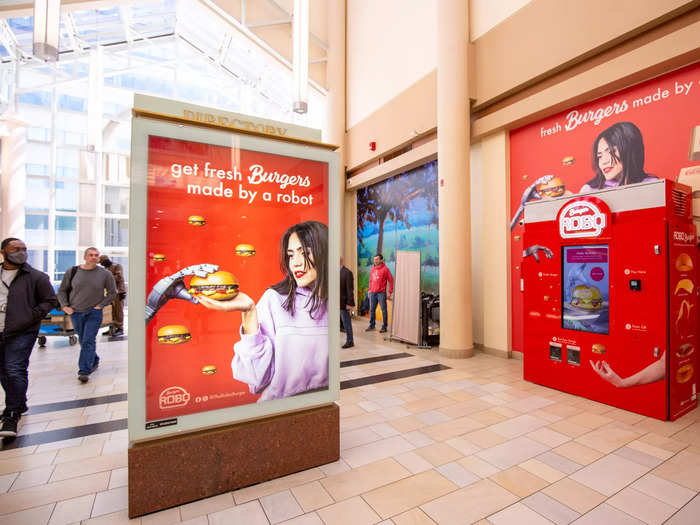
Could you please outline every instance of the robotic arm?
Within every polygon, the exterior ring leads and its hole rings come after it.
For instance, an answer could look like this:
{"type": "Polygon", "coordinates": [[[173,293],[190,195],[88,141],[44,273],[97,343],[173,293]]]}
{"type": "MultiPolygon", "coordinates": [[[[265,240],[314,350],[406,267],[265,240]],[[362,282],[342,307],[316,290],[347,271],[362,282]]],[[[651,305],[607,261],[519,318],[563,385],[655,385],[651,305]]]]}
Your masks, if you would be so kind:
{"type": "Polygon", "coordinates": [[[197,304],[198,300],[190,295],[187,290],[184,283],[184,277],[190,275],[196,275],[200,277],[205,277],[209,274],[218,271],[218,265],[204,263],[190,266],[182,269],[175,273],[158,281],[149,294],[147,300],[145,309],[146,315],[146,323],[147,325],[160,308],[166,304],[169,299],[182,299],[197,304]]]}
{"type": "Polygon", "coordinates": [[[546,184],[548,182],[555,176],[550,174],[539,178],[524,191],[521,200],[521,204],[511,222],[510,226],[511,232],[517,224],[521,216],[524,211],[524,207],[527,202],[537,199],[542,199],[537,189],[538,185],[546,184]]]}

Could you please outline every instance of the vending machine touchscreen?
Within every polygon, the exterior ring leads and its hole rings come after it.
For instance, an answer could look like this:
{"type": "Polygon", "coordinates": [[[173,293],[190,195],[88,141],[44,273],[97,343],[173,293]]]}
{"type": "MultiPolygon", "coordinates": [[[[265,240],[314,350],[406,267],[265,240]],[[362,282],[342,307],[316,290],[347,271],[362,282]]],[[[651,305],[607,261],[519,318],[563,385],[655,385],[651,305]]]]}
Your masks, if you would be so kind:
{"type": "Polygon", "coordinates": [[[695,231],[691,217],[691,193],[688,187],[666,180],[658,180],[575,196],[565,196],[528,203],[525,208],[524,252],[522,266],[525,322],[524,379],[659,419],[676,419],[697,406],[698,359],[698,267],[695,231]]]}
{"type": "Polygon", "coordinates": [[[587,245],[585,246],[568,246],[562,247],[562,304],[563,308],[562,317],[562,328],[602,334],[609,334],[609,247],[605,245],[587,245]]]}

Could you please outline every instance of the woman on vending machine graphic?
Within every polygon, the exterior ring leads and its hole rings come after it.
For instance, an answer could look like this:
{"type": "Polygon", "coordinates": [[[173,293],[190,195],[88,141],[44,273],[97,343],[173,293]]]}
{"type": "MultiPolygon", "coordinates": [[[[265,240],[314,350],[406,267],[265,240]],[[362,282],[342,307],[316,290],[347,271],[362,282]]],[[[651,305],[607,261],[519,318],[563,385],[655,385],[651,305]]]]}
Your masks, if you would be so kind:
{"type": "Polygon", "coordinates": [[[291,226],[281,237],[279,249],[280,269],[284,277],[265,291],[256,305],[250,297],[241,292],[231,301],[216,301],[203,296],[198,298],[201,305],[214,310],[231,312],[240,311],[242,315],[240,331],[241,340],[234,345],[235,354],[231,364],[234,378],[249,385],[251,393],[261,394],[260,401],[282,398],[328,386],[328,319],[327,315],[328,281],[327,263],[328,255],[328,227],[318,221],[308,221],[291,226]]]}
{"type": "Polygon", "coordinates": [[[592,144],[591,158],[592,166],[595,176],[581,187],[580,193],[587,193],[597,190],[655,180],[657,177],[644,172],[645,151],[641,132],[637,126],[630,122],[620,122],[610,126],[598,135],[592,144]]]}

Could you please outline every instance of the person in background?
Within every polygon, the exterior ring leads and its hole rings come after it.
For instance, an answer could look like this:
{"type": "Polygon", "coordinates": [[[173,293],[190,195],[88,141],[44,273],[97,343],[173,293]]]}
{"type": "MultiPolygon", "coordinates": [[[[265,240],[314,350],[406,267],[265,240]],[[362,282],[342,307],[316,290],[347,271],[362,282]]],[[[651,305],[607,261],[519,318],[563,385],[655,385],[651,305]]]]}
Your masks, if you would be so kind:
{"type": "Polygon", "coordinates": [[[112,303],[116,296],[115,281],[110,272],[103,268],[98,266],[99,252],[95,247],[90,247],[85,250],[83,264],[73,267],[66,271],[58,291],[58,298],[64,312],[70,316],[76,336],[78,335],[81,347],[79,360],[78,380],[85,384],[89,379],[89,375],[98,367],[100,359],[96,352],[96,336],[102,321],[103,307],[112,303]]]}
{"type": "Polygon", "coordinates": [[[375,328],[376,308],[378,302],[381,308],[383,319],[382,319],[383,324],[379,332],[383,333],[387,331],[388,316],[387,305],[387,297],[391,298],[394,286],[393,278],[389,269],[384,263],[384,259],[382,254],[378,254],[374,256],[374,265],[371,270],[369,282],[370,316],[370,323],[365,331],[373,331],[375,328]],[[388,286],[388,295],[387,292],[387,284],[388,286]]]}
{"type": "Polygon", "coordinates": [[[110,327],[103,335],[119,336],[124,334],[123,326],[124,316],[123,312],[124,306],[124,300],[126,297],[126,290],[122,265],[117,263],[112,262],[108,256],[104,254],[100,256],[99,263],[105,268],[111,272],[115,282],[116,290],[117,294],[112,305],[112,314],[113,320],[110,327]]]}
{"type": "Polygon", "coordinates": [[[340,259],[340,318],[346,334],[346,341],[342,348],[350,348],[354,346],[352,327],[350,312],[355,305],[354,298],[354,277],[352,272],[344,264],[342,256],[340,259]]]}
{"type": "Polygon", "coordinates": [[[57,305],[56,297],[48,275],[30,266],[27,262],[27,248],[22,240],[15,238],[6,238],[0,244],[3,261],[0,270],[0,383],[5,393],[5,408],[2,414],[2,425],[0,429],[0,437],[15,437],[21,414],[27,411],[28,366],[31,353],[38,334],[42,318],[57,305]]]}

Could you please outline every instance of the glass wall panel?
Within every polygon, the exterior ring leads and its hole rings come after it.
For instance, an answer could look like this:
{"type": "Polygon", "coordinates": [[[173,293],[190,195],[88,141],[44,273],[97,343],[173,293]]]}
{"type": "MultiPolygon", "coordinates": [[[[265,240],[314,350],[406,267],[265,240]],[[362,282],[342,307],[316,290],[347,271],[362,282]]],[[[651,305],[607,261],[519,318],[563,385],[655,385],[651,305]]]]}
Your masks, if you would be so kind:
{"type": "Polygon", "coordinates": [[[72,250],[56,250],[54,260],[55,265],[54,280],[59,281],[63,278],[65,271],[75,265],[77,260],[76,255],[76,251],[72,250]]]}
{"type": "Polygon", "coordinates": [[[79,217],[79,246],[92,246],[96,244],[95,237],[95,218],[89,217],[79,217]]]}
{"type": "Polygon", "coordinates": [[[33,267],[41,271],[46,272],[48,271],[48,250],[43,250],[30,249],[28,252],[28,263],[33,267]]]}
{"type": "Polygon", "coordinates": [[[81,183],[79,187],[79,208],[82,213],[96,213],[96,188],[95,184],[91,184],[81,183]]]}
{"type": "Polygon", "coordinates": [[[78,185],[76,182],[60,181],[56,180],[55,183],[55,207],[57,211],[77,211],[78,199],[78,185]]]}
{"type": "Polygon", "coordinates": [[[121,219],[105,218],[105,245],[113,247],[124,247],[128,246],[128,219],[121,219]]]}
{"type": "Polygon", "coordinates": [[[49,244],[48,227],[48,215],[26,214],[25,217],[25,243],[30,246],[45,246],[49,244]]]}
{"type": "Polygon", "coordinates": [[[129,188],[110,186],[105,186],[105,213],[110,214],[128,214],[129,206],[129,188]]]}
{"type": "Polygon", "coordinates": [[[25,209],[35,211],[48,211],[49,205],[49,178],[39,178],[27,177],[26,182],[26,188],[25,209]]]}
{"type": "Polygon", "coordinates": [[[74,216],[59,216],[56,216],[55,227],[55,244],[58,246],[73,246],[77,245],[77,218],[74,216]]]}

